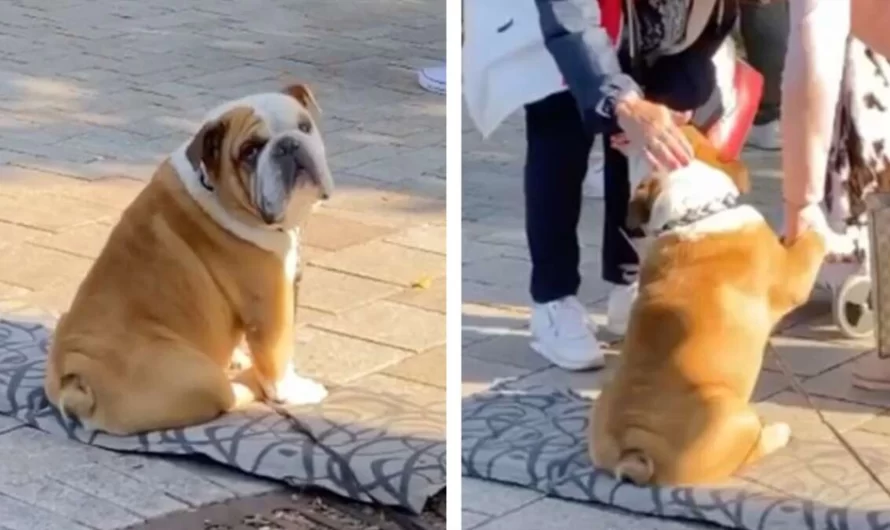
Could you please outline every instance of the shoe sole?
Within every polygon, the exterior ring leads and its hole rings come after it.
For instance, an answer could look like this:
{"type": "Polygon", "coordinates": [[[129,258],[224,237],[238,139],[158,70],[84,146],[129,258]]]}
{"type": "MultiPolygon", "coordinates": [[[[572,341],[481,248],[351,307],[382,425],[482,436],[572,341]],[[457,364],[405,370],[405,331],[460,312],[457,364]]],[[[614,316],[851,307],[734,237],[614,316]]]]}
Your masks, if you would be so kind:
{"type": "Polygon", "coordinates": [[[553,352],[546,348],[536,341],[531,341],[530,348],[553,364],[563,369],[571,371],[582,371],[599,369],[605,367],[605,358],[600,351],[598,357],[587,362],[578,362],[580,363],[567,362],[563,359],[553,354],[553,352]]]}
{"type": "Polygon", "coordinates": [[[418,82],[421,87],[425,90],[432,93],[440,95],[446,95],[446,86],[440,82],[436,80],[430,78],[421,72],[418,77],[418,82]]]}

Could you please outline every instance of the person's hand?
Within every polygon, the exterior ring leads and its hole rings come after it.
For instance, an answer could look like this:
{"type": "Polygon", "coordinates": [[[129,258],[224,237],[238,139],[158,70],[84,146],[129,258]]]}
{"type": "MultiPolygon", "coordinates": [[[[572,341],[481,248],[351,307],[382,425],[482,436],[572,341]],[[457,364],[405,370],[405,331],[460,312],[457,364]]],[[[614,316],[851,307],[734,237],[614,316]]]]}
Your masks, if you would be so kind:
{"type": "Polygon", "coordinates": [[[691,113],[673,111],[663,105],[648,101],[636,94],[630,93],[616,104],[616,116],[619,127],[623,130],[628,147],[641,149],[655,171],[669,171],[689,165],[694,156],[693,148],[679,127],[690,120],[691,113]]]}

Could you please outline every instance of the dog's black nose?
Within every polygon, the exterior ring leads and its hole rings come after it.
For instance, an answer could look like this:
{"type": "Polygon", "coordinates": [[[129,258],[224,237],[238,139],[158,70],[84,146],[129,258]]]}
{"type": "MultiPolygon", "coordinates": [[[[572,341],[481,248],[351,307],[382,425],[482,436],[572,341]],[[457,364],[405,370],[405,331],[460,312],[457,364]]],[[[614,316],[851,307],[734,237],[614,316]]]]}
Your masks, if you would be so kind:
{"type": "Polygon", "coordinates": [[[290,137],[284,137],[279,140],[275,149],[275,154],[280,157],[291,156],[299,150],[300,146],[296,140],[290,137]]]}

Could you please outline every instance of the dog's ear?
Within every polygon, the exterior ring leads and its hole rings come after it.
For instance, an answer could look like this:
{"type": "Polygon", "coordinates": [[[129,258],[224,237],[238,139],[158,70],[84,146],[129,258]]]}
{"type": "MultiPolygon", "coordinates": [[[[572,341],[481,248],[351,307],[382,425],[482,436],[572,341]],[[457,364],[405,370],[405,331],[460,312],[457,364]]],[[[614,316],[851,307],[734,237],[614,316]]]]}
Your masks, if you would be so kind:
{"type": "Polygon", "coordinates": [[[195,171],[200,171],[202,164],[210,175],[206,176],[213,179],[218,172],[221,156],[222,145],[227,129],[226,121],[221,119],[205,123],[192,140],[186,150],[186,156],[195,171]]]}
{"type": "Polygon", "coordinates": [[[302,105],[308,109],[315,119],[319,118],[322,112],[319,104],[312,91],[306,84],[300,83],[296,83],[285,88],[284,92],[299,101],[302,105]]]}
{"type": "Polygon", "coordinates": [[[626,223],[627,228],[633,230],[639,229],[649,222],[651,215],[652,207],[656,198],[661,190],[661,181],[657,178],[651,177],[642,181],[635,189],[628,204],[626,223]]]}

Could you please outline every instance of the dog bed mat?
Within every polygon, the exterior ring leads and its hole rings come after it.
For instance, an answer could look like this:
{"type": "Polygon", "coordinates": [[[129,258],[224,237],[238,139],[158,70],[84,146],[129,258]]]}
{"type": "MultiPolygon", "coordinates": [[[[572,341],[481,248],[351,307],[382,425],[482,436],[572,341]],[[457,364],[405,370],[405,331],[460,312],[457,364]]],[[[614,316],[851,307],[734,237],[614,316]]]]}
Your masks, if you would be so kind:
{"type": "Polygon", "coordinates": [[[444,401],[427,407],[412,403],[403,398],[347,386],[335,389],[321,405],[309,407],[292,407],[278,411],[261,404],[240,412],[226,415],[205,425],[123,437],[88,430],[65,419],[49,403],[43,390],[46,353],[50,332],[45,318],[38,322],[0,319],[0,414],[11,416],[41,430],[111,450],[157,454],[202,456],[252,475],[278,480],[294,487],[316,487],[359,501],[404,508],[420,514],[428,499],[445,487],[444,401]]]}
{"type": "MultiPolygon", "coordinates": [[[[750,530],[782,529],[795,530],[874,530],[890,528],[890,500],[836,441],[793,442],[788,447],[745,471],[745,475],[715,487],[641,487],[615,481],[611,474],[593,467],[588,457],[586,435],[590,401],[569,390],[540,387],[511,389],[510,382],[501,382],[485,392],[466,397],[462,406],[462,468],[464,476],[534,489],[549,496],[575,501],[599,503],[641,514],[709,523],[725,527],[750,530]]],[[[860,454],[886,483],[890,477],[890,437],[882,444],[879,435],[872,444],[853,442],[860,454]]]]}

